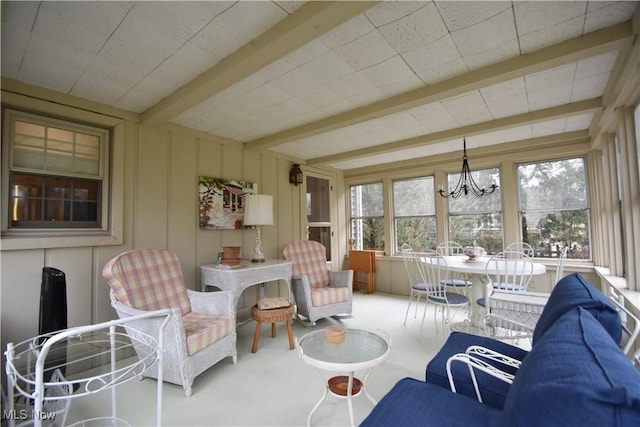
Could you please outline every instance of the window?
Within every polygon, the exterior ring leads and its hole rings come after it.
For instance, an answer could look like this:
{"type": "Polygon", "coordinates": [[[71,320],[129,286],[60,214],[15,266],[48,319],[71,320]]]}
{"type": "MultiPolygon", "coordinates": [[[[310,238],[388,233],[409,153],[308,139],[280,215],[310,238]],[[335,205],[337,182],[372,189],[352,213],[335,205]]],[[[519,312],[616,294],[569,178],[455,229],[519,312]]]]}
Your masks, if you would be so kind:
{"type": "Polygon", "coordinates": [[[423,177],[421,178],[394,181],[393,186],[394,220],[396,239],[396,250],[400,249],[407,242],[415,251],[424,251],[430,249],[435,249],[437,245],[436,227],[434,177],[423,177]]]}
{"type": "Polygon", "coordinates": [[[351,216],[351,235],[355,249],[384,250],[384,242],[385,238],[384,231],[383,183],[372,183],[352,186],[350,188],[351,216]]]}
{"type": "Polygon", "coordinates": [[[549,257],[557,257],[563,247],[569,246],[568,257],[576,259],[591,259],[589,211],[587,192],[585,160],[581,158],[518,165],[519,195],[519,206],[523,240],[533,246],[538,256],[549,257]]]}
{"type": "Polygon", "coordinates": [[[108,192],[105,175],[105,160],[108,152],[109,130],[7,109],[5,113],[5,142],[7,146],[8,191],[7,228],[16,230],[33,229],[62,229],[79,228],[100,229],[106,214],[103,209],[107,203],[104,197],[108,192]]]}
{"type": "MultiPolygon", "coordinates": [[[[449,199],[449,240],[455,241],[463,246],[471,246],[475,240],[477,245],[483,247],[488,254],[495,254],[501,251],[503,247],[503,226],[499,168],[472,171],[473,178],[481,187],[488,188],[494,183],[498,185],[498,189],[493,193],[480,197],[476,197],[472,195],[463,196],[457,199],[449,199]]],[[[455,185],[461,177],[459,173],[448,174],[448,183],[455,185]]]]}

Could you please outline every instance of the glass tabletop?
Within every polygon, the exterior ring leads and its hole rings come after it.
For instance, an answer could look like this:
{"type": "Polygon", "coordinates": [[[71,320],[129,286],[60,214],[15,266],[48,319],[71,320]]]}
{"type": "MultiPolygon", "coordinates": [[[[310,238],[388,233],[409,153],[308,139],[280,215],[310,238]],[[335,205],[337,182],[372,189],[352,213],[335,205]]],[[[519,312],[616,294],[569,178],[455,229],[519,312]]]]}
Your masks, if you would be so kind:
{"type": "Polygon", "coordinates": [[[372,361],[386,355],[389,350],[389,345],[388,341],[376,333],[364,330],[354,329],[345,329],[345,340],[340,343],[329,343],[324,340],[324,334],[323,330],[318,330],[307,334],[299,340],[298,345],[306,357],[330,364],[357,364],[372,361]]]}

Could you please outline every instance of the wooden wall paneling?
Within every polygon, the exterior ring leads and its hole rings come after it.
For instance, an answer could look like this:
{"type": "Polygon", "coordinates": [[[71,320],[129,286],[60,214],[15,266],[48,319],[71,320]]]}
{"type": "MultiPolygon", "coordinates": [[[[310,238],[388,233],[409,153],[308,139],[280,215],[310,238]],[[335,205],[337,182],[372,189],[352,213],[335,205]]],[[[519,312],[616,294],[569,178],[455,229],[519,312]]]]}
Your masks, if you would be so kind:
{"type": "MultiPolygon", "coordinates": [[[[200,139],[198,142],[198,148],[196,158],[198,163],[195,172],[196,176],[193,178],[197,181],[200,176],[222,177],[222,166],[223,162],[222,153],[222,145],[214,141],[210,140],[200,139]]],[[[199,229],[199,224],[196,224],[196,239],[197,261],[195,265],[198,269],[197,276],[199,281],[199,265],[214,262],[217,258],[217,254],[223,246],[220,232],[216,230],[203,230],[199,229]]]]}
{"type": "Polygon", "coordinates": [[[138,149],[136,182],[137,186],[134,219],[134,248],[167,248],[168,208],[167,204],[168,186],[168,163],[169,146],[167,133],[159,129],[140,126],[140,137],[138,149]]]}
{"type": "Polygon", "coordinates": [[[177,253],[181,261],[184,279],[188,289],[199,290],[197,260],[196,235],[198,227],[198,199],[197,195],[198,181],[196,163],[197,141],[193,137],[175,132],[170,132],[169,158],[170,162],[169,168],[168,213],[168,247],[177,253]]]}

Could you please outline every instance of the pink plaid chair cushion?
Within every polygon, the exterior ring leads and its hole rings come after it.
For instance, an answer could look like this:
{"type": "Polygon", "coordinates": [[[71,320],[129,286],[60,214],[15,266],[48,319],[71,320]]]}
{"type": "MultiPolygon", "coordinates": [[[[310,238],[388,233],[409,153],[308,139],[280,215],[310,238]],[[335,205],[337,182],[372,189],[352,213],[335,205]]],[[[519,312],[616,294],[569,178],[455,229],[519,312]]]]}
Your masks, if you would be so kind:
{"type": "Polygon", "coordinates": [[[185,327],[185,331],[187,343],[187,351],[189,355],[195,354],[197,352],[231,333],[234,329],[234,323],[232,318],[227,316],[213,316],[192,312],[183,316],[183,320],[185,327]]]}
{"type": "Polygon", "coordinates": [[[191,307],[184,282],[179,259],[172,251],[160,249],[144,249],[126,252],[108,262],[103,269],[103,275],[110,285],[117,300],[134,308],[150,311],[167,308],[178,308],[183,316],[191,311],[191,307]]]}
{"type": "Polygon", "coordinates": [[[293,241],[284,247],[283,254],[286,259],[293,262],[292,275],[299,277],[306,274],[312,288],[323,288],[329,284],[329,272],[327,266],[325,247],[321,244],[314,241],[293,241]]]}
{"type": "Polygon", "coordinates": [[[312,304],[315,307],[349,301],[349,289],[346,287],[332,287],[328,286],[323,288],[315,288],[311,290],[311,294],[312,304]]]}

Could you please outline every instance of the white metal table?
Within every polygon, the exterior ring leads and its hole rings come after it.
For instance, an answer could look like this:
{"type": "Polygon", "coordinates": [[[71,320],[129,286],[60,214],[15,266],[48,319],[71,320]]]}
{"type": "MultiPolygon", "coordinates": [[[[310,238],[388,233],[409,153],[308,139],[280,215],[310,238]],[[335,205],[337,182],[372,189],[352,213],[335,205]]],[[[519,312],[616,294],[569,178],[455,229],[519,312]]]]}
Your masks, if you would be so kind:
{"type": "Polygon", "coordinates": [[[232,268],[215,264],[202,265],[200,268],[201,274],[201,290],[205,291],[208,286],[216,287],[222,290],[229,290],[233,292],[234,296],[234,301],[236,308],[239,299],[243,291],[248,287],[276,280],[283,280],[287,283],[288,289],[289,300],[291,300],[291,288],[292,262],[283,260],[267,260],[258,264],[250,261],[243,261],[240,267],[232,268]]]}
{"type": "Polygon", "coordinates": [[[325,384],[324,394],[308,415],[307,423],[310,427],[312,416],[330,393],[347,399],[351,425],[354,426],[354,419],[352,402],[355,371],[365,371],[362,381],[362,387],[358,394],[363,393],[375,406],[377,402],[366,392],[366,382],[373,368],[387,359],[391,346],[390,338],[382,333],[378,333],[359,329],[346,329],[344,342],[338,343],[325,342],[323,330],[317,330],[309,333],[297,340],[297,346],[301,359],[306,363],[316,368],[325,384]],[[344,396],[333,393],[330,389],[329,384],[322,375],[322,371],[339,372],[348,374],[348,385],[344,396]]]}
{"type": "MultiPolygon", "coordinates": [[[[480,318],[480,310],[477,305],[478,298],[486,297],[485,292],[486,292],[485,285],[483,281],[485,274],[495,274],[495,271],[487,270],[487,263],[490,257],[480,257],[472,261],[468,260],[468,256],[444,256],[449,270],[455,272],[467,274],[472,284],[472,301],[470,301],[471,315],[471,327],[480,327],[481,323],[480,318]]],[[[542,264],[533,262],[533,268],[532,275],[540,275],[546,273],[546,267],[542,264]]],[[[431,260],[428,256],[421,259],[425,262],[430,262],[431,260]]]]}

